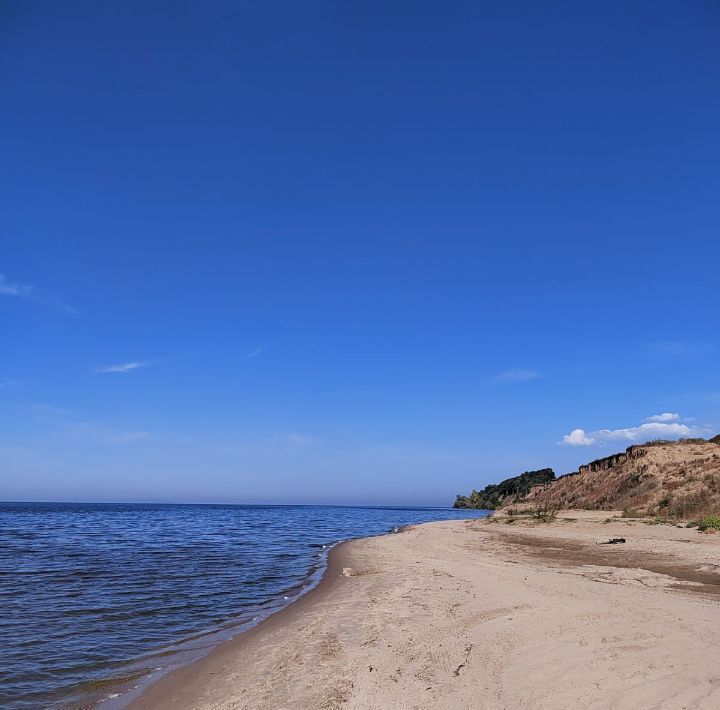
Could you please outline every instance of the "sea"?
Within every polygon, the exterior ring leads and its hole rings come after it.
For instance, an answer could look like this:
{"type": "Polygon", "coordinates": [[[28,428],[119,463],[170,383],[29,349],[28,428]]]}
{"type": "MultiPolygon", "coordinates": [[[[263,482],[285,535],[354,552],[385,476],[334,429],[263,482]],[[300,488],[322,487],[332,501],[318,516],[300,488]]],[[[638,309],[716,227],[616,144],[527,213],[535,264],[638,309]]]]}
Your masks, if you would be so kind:
{"type": "Polygon", "coordinates": [[[307,506],[92,504],[56,503],[0,503],[0,707],[6,710],[78,708],[119,708],[166,671],[194,660],[288,604],[316,584],[322,576],[328,550],[341,540],[395,532],[407,524],[482,516],[487,512],[444,508],[307,506]]]}

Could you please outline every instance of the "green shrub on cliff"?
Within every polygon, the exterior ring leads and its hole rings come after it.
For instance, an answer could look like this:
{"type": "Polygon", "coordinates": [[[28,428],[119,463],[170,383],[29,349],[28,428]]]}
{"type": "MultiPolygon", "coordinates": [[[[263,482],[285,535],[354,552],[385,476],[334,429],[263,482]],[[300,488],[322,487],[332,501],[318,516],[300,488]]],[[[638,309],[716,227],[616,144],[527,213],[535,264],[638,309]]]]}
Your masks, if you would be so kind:
{"type": "Polygon", "coordinates": [[[491,510],[495,509],[504,503],[524,497],[530,490],[534,486],[550,482],[556,479],[554,472],[550,467],[535,471],[527,471],[522,474],[505,480],[498,484],[487,485],[481,492],[473,490],[469,496],[458,495],[453,507],[460,508],[487,509],[491,510]]]}

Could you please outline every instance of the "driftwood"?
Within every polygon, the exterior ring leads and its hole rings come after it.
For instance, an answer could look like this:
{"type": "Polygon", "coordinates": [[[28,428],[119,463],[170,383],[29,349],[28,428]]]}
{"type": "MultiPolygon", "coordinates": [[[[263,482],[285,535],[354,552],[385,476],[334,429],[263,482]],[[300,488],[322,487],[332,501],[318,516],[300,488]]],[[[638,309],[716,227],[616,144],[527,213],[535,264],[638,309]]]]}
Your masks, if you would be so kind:
{"type": "Polygon", "coordinates": [[[611,538],[597,541],[596,544],[616,544],[625,543],[627,539],[618,537],[616,538],[611,538]]]}

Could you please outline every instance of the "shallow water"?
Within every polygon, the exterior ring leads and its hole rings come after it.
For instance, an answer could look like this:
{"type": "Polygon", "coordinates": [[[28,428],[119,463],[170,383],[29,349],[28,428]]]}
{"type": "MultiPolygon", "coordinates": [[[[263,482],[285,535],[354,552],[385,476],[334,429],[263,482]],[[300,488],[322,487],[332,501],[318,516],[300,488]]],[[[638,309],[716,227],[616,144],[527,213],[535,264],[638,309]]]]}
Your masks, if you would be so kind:
{"type": "Polygon", "coordinates": [[[326,549],[338,540],[384,533],[403,525],[426,521],[473,517],[484,512],[451,509],[284,506],[55,504],[0,503],[0,706],[7,710],[85,706],[160,668],[190,658],[289,602],[321,574],[326,549]]]}

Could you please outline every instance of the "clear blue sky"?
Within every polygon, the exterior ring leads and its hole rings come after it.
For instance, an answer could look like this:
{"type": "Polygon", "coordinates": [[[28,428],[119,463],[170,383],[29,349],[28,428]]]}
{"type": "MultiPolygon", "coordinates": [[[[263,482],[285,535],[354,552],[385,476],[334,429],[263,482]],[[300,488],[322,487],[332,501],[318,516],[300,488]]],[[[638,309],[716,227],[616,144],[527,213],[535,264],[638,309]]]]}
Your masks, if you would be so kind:
{"type": "Polygon", "coordinates": [[[0,339],[0,499],[392,503],[450,504],[454,495],[530,468],[553,466],[558,473],[647,437],[702,433],[720,428],[720,129],[720,6],[715,1],[559,2],[74,2],[4,1],[0,13],[0,339]]]}

